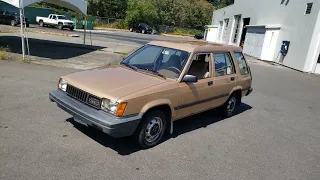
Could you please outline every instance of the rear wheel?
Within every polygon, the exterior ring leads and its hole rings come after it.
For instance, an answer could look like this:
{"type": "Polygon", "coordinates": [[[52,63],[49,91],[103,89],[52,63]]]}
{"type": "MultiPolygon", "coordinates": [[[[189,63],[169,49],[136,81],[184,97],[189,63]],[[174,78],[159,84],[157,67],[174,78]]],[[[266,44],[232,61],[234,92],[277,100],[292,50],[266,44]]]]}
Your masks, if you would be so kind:
{"type": "Polygon", "coordinates": [[[237,98],[235,94],[232,94],[227,101],[223,106],[222,109],[223,107],[223,116],[227,118],[227,117],[231,117],[234,113],[235,110],[237,106],[237,98]]]}
{"type": "Polygon", "coordinates": [[[39,21],[39,26],[42,27],[44,26],[44,24],[42,20],[39,21]]]}
{"type": "Polygon", "coordinates": [[[160,143],[163,137],[166,127],[167,118],[164,112],[160,110],[154,110],[149,112],[143,117],[142,121],[137,129],[135,133],[135,137],[140,147],[145,149],[150,148],[160,143]]]}
{"type": "Polygon", "coordinates": [[[16,26],[16,21],[14,20],[11,21],[11,26],[16,26]]]}
{"type": "Polygon", "coordinates": [[[29,27],[29,24],[26,24],[26,27],[29,27]]]}
{"type": "Polygon", "coordinates": [[[133,28],[130,28],[129,31],[132,32],[133,32],[133,28]]]}
{"type": "Polygon", "coordinates": [[[146,32],[143,28],[142,33],[143,34],[147,33],[146,32]]]}

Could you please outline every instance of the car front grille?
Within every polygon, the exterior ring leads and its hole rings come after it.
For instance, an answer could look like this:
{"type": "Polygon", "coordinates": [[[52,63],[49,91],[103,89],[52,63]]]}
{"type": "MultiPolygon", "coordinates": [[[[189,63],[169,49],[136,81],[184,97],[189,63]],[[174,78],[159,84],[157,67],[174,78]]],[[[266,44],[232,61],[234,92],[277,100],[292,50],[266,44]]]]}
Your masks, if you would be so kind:
{"type": "Polygon", "coordinates": [[[71,85],[68,85],[66,91],[67,95],[79,101],[84,103],[97,109],[100,109],[101,105],[101,99],[93,95],[82,90],[71,85]]]}

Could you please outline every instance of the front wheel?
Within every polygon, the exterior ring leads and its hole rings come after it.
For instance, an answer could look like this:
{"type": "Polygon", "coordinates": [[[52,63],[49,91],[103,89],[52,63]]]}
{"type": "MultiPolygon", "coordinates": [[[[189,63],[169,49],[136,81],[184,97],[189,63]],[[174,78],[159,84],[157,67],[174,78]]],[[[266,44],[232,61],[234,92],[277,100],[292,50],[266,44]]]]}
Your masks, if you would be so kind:
{"type": "Polygon", "coordinates": [[[71,27],[69,28],[71,32],[72,31],[74,30],[74,27],[71,27]]]}
{"type": "Polygon", "coordinates": [[[223,107],[223,116],[227,118],[232,116],[233,115],[235,110],[237,106],[237,99],[234,93],[233,95],[231,95],[227,101],[223,106],[222,109],[223,107]]]}
{"type": "Polygon", "coordinates": [[[130,28],[129,31],[132,32],[133,32],[133,28],[130,28]]]}
{"type": "Polygon", "coordinates": [[[165,130],[166,126],[167,118],[164,112],[159,110],[155,110],[148,113],[143,117],[142,121],[136,131],[135,136],[136,139],[140,147],[145,149],[150,148],[160,143],[163,137],[165,130]]]}
{"type": "Polygon", "coordinates": [[[11,21],[11,26],[16,26],[16,21],[14,20],[11,21]]]}
{"type": "Polygon", "coordinates": [[[63,28],[63,24],[59,23],[61,24],[58,24],[58,29],[62,30],[63,28]]]}
{"type": "Polygon", "coordinates": [[[143,34],[147,33],[146,32],[143,28],[142,33],[143,34]]]}

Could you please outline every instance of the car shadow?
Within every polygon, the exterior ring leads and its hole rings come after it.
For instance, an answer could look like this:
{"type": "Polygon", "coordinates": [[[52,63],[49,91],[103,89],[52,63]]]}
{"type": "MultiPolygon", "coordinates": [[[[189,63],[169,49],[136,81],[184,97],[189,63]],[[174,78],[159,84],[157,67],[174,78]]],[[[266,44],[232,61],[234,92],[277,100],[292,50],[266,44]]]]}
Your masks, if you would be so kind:
{"type": "MultiPolygon", "coordinates": [[[[92,127],[87,127],[78,123],[73,120],[73,118],[66,119],[66,121],[72,124],[78,130],[105,147],[110,148],[117,152],[121,155],[126,156],[124,155],[129,155],[136,152],[142,150],[135,143],[132,137],[114,138],[92,127]]],[[[222,118],[218,109],[214,109],[216,110],[211,110],[179,120],[174,122],[174,133],[165,137],[163,142],[179,136],[180,135],[202,128],[205,128],[210,125],[225,119],[222,118]]],[[[235,116],[248,110],[252,109],[252,106],[242,103],[237,109],[234,115],[235,116]]]]}
{"type": "MultiPolygon", "coordinates": [[[[88,53],[106,48],[107,47],[97,46],[84,46],[81,44],[63,42],[47,40],[38,39],[32,38],[28,38],[29,43],[30,55],[45,58],[51,59],[52,60],[67,59],[83,55],[88,53]]],[[[10,52],[20,54],[22,54],[21,41],[21,37],[15,36],[4,36],[0,38],[0,47],[8,47],[10,48],[10,52]]]]}

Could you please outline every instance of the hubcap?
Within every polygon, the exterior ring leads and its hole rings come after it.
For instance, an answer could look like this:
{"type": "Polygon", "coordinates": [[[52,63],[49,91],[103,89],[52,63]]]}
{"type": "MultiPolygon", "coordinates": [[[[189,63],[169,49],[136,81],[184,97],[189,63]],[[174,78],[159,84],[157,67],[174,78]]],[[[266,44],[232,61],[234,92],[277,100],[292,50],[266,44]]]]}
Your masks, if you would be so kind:
{"type": "Polygon", "coordinates": [[[228,113],[231,114],[234,110],[236,105],[236,101],[235,97],[231,97],[233,98],[230,98],[228,102],[227,109],[228,113]]]}
{"type": "Polygon", "coordinates": [[[163,124],[161,118],[157,117],[154,117],[149,123],[146,128],[145,133],[145,138],[147,142],[151,143],[157,140],[159,137],[161,133],[163,128],[163,124]]]}

